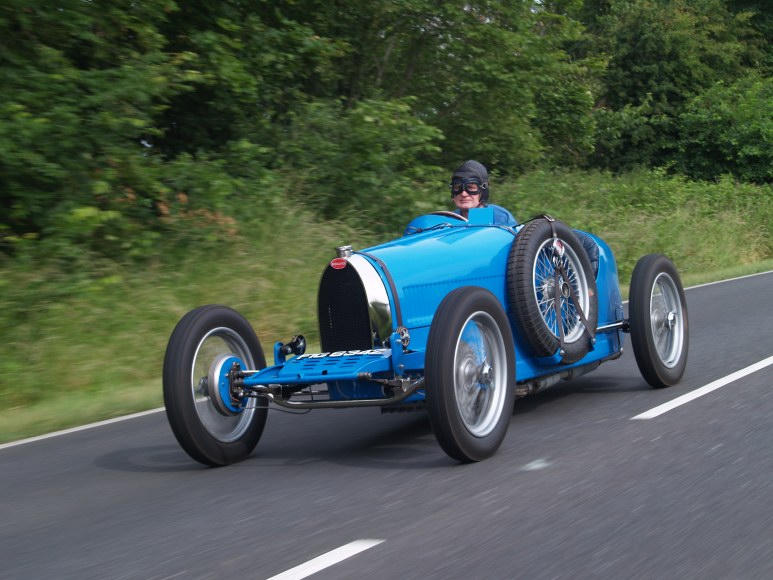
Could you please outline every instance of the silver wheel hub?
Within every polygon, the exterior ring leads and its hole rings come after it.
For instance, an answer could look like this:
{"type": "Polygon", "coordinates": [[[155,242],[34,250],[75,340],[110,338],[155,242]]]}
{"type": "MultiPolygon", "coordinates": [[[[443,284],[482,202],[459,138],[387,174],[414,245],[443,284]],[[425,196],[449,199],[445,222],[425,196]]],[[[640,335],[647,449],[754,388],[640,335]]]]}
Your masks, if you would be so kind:
{"type": "Polygon", "coordinates": [[[242,410],[236,414],[231,411],[224,412],[223,403],[219,400],[218,385],[217,381],[209,378],[212,362],[226,355],[235,356],[243,361],[248,365],[255,365],[248,346],[240,336],[230,329],[221,327],[212,329],[200,340],[193,358],[193,365],[190,371],[190,393],[194,401],[196,412],[202,425],[212,437],[221,442],[231,442],[240,439],[250,426],[256,406],[256,399],[250,399],[242,410]]]}
{"type": "Polygon", "coordinates": [[[493,367],[486,363],[484,363],[480,368],[478,374],[478,381],[484,388],[491,384],[494,378],[493,367]]]}
{"type": "Polygon", "coordinates": [[[650,321],[655,348],[659,357],[666,368],[673,368],[680,359],[684,343],[684,327],[681,303],[676,285],[672,278],[663,272],[656,279],[653,285],[650,297],[650,321]]]}
{"type": "Polygon", "coordinates": [[[485,437],[493,431],[502,415],[507,391],[507,360],[503,337],[495,320],[487,312],[476,312],[469,317],[463,326],[456,345],[454,391],[458,413],[465,427],[474,437],[485,437]]]}

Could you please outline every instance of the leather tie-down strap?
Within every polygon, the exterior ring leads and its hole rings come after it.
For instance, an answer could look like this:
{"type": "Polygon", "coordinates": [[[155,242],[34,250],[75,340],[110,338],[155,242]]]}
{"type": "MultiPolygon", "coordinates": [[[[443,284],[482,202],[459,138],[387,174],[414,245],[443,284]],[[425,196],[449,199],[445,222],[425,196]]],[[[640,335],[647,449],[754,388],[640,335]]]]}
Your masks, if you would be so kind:
{"type": "MultiPolygon", "coordinates": [[[[556,259],[554,255],[554,299],[557,318],[557,322],[559,329],[559,343],[561,351],[565,351],[565,335],[563,327],[563,322],[561,314],[561,297],[562,293],[559,284],[559,276],[565,281],[568,287],[571,299],[575,306],[581,321],[587,331],[590,343],[592,348],[595,343],[595,328],[592,328],[586,317],[579,300],[576,295],[574,288],[569,279],[561,261],[556,259]]],[[[558,239],[555,227],[555,220],[549,216],[542,216],[549,222],[554,241],[558,239]]]]}

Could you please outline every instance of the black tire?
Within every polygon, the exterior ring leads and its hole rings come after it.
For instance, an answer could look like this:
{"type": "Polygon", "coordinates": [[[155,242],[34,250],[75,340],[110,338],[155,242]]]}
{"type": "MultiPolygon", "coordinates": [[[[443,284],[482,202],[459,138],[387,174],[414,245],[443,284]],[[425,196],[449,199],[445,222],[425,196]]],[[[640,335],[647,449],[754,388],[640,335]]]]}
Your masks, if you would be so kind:
{"type": "Polygon", "coordinates": [[[479,461],[493,455],[500,446],[506,434],[512,413],[515,393],[515,357],[513,339],[506,313],[494,295],[486,289],[475,287],[463,287],[450,292],[441,303],[434,317],[430,328],[425,359],[425,372],[427,408],[434,433],[440,445],[449,456],[461,462],[479,461]]]}
{"type": "Polygon", "coordinates": [[[183,449],[195,460],[210,466],[228,465],[245,459],[253,450],[261,436],[266,422],[267,402],[265,398],[250,398],[242,411],[226,414],[214,398],[218,393],[210,393],[208,385],[202,379],[207,377],[213,362],[225,354],[231,354],[241,360],[247,369],[260,369],[266,366],[263,350],[254,331],[246,319],[232,309],[222,306],[210,305],[198,308],[185,315],[176,326],[169,340],[163,366],[163,393],[167,417],[173,432],[183,449]]]}
{"type": "Polygon", "coordinates": [[[632,345],[637,365],[646,382],[657,388],[673,386],[680,381],[685,371],[688,353],[689,329],[685,294],[680,278],[675,266],[667,257],[657,254],[643,256],[636,264],[632,276],[629,295],[629,320],[632,345]]]}
{"type": "Polygon", "coordinates": [[[548,219],[537,219],[528,223],[518,234],[511,248],[508,260],[507,277],[508,297],[510,305],[523,336],[537,357],[553,357],[561,348],[560,333],[555,305],[555,271],[554,258],[560,259],[569,280],[559,279],[559,283],[564,289],[560,298],[561,319],[564,327],[564,342],[561,363],[568,364],[576,362],[588,353],[597,326],[598,314],[596,282],[590,262],[581,242],[568,226],[558,220],[553,223],[560,246],[554,246],[553,230],[548,219]],[[577,306],[571,298],[568,283],[572,287],[590,328],[590,334],[579,316],[577,306]]]}

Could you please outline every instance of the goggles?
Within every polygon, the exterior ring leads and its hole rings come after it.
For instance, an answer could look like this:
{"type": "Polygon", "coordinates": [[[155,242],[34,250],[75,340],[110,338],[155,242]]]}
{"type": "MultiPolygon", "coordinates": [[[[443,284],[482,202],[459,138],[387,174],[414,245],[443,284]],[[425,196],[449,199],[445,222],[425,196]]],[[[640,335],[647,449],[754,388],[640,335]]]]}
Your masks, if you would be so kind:
{"type": "Polygon", "coordinates": [[[478,179],[453,179],[450,185],[452,195],[455,196],[460,194],[464,191],[471,195],[479,195],[484,188],[478,179]]]}

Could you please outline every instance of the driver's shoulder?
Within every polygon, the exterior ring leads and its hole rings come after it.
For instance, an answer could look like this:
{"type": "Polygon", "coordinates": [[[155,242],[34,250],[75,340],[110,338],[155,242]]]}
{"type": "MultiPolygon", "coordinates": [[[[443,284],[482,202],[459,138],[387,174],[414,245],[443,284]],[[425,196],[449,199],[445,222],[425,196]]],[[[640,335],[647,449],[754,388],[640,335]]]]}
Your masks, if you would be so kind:
{"type": "Polygon", "coordinates": [[[493,223],[496,225],[500,225],[513,226],[517,225],[517,221],[511,212],[504,207],[493,204],[487,204],[487,206],[493,210],[494,215],[494,219],[493,223]]]}

